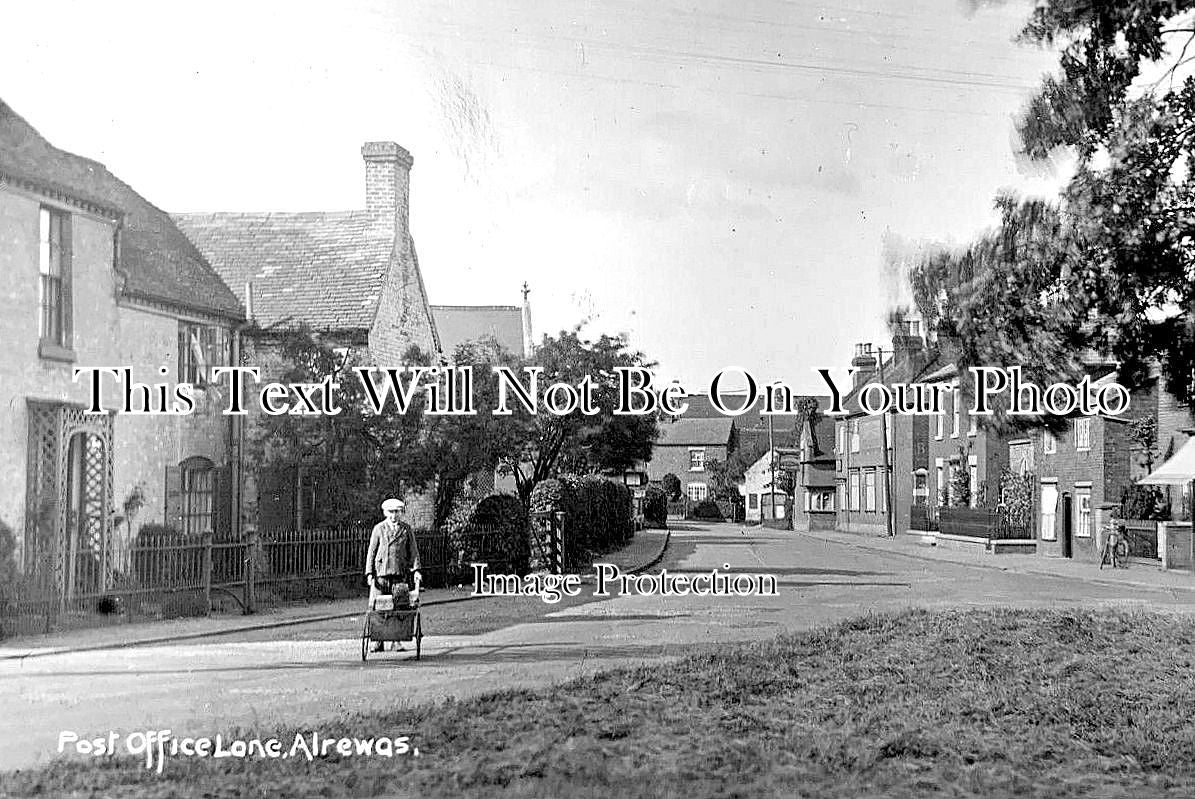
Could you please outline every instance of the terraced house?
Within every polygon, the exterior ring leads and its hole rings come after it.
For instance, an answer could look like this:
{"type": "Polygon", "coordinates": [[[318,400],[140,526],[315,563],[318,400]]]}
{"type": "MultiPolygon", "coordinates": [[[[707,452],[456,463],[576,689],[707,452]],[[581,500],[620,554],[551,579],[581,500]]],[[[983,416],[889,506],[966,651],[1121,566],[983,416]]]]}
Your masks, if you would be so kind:
{"type": "MultiPolygon", "coordinates": [[[[213,367],[231,363],[243,312],[239,301],[167,215],[98,162],[54,147],[33,126],[0,100],[0,339],[4,343],[0,362],[0,456],[0,520],[16,531],[18,564],[27,575],[41,575],[64,599],[93,595],[114,586],[128,568],[128,548],[143,523],[166,523],[185,532],[234,536],[237,523],[233,419],[220,413],[224,402],[210,382],[213,367]],[[194,382],[195,412],[184,415],[88,413],[88,382],[74,380],[75,368],[130,366],[132,379],[143,384],[194,382]]],[[[121,407],[126,396],[114,377],[103,377],[101,405],[107,412],[121,407]]],[[[155,392],[132,393],[134,410],[158,409],[155,392]]]]}

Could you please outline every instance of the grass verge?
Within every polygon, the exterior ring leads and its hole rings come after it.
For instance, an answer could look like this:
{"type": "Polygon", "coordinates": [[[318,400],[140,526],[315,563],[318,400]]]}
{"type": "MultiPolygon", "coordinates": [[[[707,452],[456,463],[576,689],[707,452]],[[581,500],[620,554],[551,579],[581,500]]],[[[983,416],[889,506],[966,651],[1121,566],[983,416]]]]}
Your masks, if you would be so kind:
{"type": "MultiPolygon", "coordinates": [[[[71,797],[347,797],[352,796],[745,797],[974,796],[1195,796],[1195,677],[1192,672],[1194,621],[1171,616],[1118,612],[984,610],[940,613],[921,611],[861,618],[825,629],[647,668],[620,669],[543,690],[510,692],[397,712],[348,717],[316,729],[324,736],[409,736],[421,756],[296,759],[169,758],[160,776],[129,760],[70,757],[38,770],[0,776],[0,795],[71,797]]],[[[238,737],[293,739],[296,729],[234,731],[238,737]]]]}

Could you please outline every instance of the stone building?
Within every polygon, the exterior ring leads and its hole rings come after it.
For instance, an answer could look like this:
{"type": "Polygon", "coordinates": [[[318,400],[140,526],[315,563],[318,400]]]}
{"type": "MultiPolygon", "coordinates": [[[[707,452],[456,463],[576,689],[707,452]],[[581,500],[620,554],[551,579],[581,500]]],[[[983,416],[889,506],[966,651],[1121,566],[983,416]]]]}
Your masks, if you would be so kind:
{"type": "MultiPolygon", "coordinates": [[[[360,366],[399,367],[413,346],[438,362],[442,350],[409,228],[410,171],[414,160],[406,150],[394,142],[366,142],[361,150],[365,175],[365,209],[343,212],[179,214],[174,218],[228,285],[240,294],[253,317],[255,334],[246,346],[245,363],[262,367],[265,376],[281,367],[277,347],[278,335],[303,327],[344,353],[347,360],[360,366]]],[[[255,477],[255,489],[245,493],[252,514],[263,529],[301,529],[312,524],[312,513],[320,506],[321,468],[310,462],[277,465],[255,477]]],[[[395,492],[408,494],[408,521],[417,526],[431,526],[433,506],[427,497],[395,487],[395,492]]],[[[363,518],[374,518],[377,509],[362,509],[363,518]]]]}

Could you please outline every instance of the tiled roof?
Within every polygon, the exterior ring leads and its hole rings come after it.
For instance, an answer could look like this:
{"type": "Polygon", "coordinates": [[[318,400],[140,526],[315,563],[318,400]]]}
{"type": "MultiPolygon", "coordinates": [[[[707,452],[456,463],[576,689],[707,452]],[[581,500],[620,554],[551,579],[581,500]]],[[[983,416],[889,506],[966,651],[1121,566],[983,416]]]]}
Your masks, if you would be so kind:
{"type": "MultiPolygon", "coordinates": [[[[764,387],[760,387],[760,398],[750,409],[739,415],[733,417],[737,429],[741,431],[755,429],[767,430],[769,425],[767,416],[762,415],[764,387]]],[[[704,394],[696,394],[685,397],[684,401],[690,404],[684,416],[688,418],[728,418],[714,407],[709,396],[704,394]]],[[[799,417],[795,415],[778,415],[772,417],[774,430],[793,430],[799,417]]],[[[746,394],[731,394],[725,393],[721,395],[724,406],[733,409],[740,408],[746,398],[746,394]]],[[[830,396],[813,396],[822,410],[828,410],[830,406],[830,396]]],[[[794,395],[793,404],[798,402],[794,395]]]]}
{"type": "Polygon", "coordinates": [[[304,323],[323,331],[369,330],[373,325],[389,265],[394,236],[393,229],[376,223],[366,210],[341,212],[176,214],[175,220],[238,295],[243,295],[246,282],[253,282],[253,313],[262,327],[304,323]]]}
{"type": "Polygon", "coordinates": [[[672,422],[662,423],[658,426],[661,432],[660,438],[655,442],[655,446],[724,446],[728,444],[735,421],[729,417],[713,418],[691,418],[684,416],[672,422]]]}
{"type": "Polygon", "coordinates": [[[513,354],[522,355],[524,351],[524,334],[522,309],[516,306],[485,306],[431,305],[431,309],[440,338],[444,353],[451,357],[458,344],[488,336],[495,338],[501,346],[513,354]]]}
{"type": "Polygon", "coordinates": [[[39,192],[61,195],[90,206],[102,214],[121,218],[121,269],[126,278],[123,291],[126,295],[237,319],[243,317],[238,301],[201,254],[178,228],[166,213],[152,204],[97,162],[53,147],[26,121],[0,99],[0,178],[27,185],[39,192]]]}

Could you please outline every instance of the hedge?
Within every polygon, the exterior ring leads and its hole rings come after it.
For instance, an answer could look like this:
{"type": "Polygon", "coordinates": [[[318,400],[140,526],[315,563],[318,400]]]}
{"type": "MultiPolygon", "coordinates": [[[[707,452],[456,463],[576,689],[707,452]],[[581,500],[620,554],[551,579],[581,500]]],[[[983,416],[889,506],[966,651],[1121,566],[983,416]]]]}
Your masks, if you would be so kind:
{"type": "Polygon", "coordinates": [[[662,488],[655,486],[649,486],[646,490],[643,503],[643,509],[645,524],[650,527],[667,528],[668,502],[666,493],[662,488]]]}
{"type": "Polygon", "coordinates": [[[525,576],[530,570],[530,544],[528,520],[520,500],[512,495],[494,494],[484,498],[479,502],[470,519],[469,533],[487,532],[491,534],[484,537],[470,536],[463,540],[467,546],[464,562],[500,562],[512,573],[525,576]]]}

